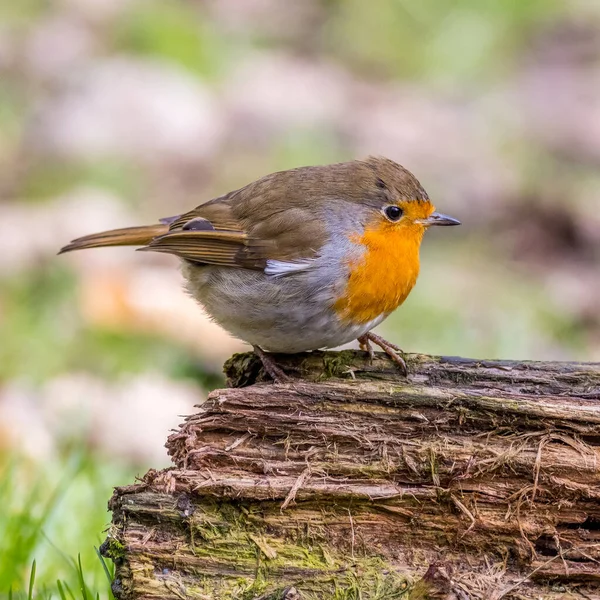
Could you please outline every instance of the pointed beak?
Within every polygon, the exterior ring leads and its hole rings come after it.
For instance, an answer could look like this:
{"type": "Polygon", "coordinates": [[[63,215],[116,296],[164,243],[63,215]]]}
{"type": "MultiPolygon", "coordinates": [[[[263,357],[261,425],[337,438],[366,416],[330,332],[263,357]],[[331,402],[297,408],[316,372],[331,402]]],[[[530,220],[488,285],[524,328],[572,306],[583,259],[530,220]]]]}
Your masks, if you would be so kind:
{"type": "Polygon", "coordinates": [[[426,227],[435,226],[454,226],[462,224],[460,221],[454,218],[444,214],[437,212],[433,212],[430,216],[425,219],[416,220],[416,222],[421,224],[426,227]]]}

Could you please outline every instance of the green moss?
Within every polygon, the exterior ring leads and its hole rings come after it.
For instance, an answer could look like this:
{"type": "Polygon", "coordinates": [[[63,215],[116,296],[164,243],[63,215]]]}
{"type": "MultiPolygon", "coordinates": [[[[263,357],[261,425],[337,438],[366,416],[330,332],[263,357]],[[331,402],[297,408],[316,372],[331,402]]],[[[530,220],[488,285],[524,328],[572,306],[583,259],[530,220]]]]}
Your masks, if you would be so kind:
{"type": "MultiPolygon", "coordinates": [[[[381,557],[356,558],[334,570],[299,573],[274,573],[271,567],[265,562],[256,563],[253,577],[208,577],[198,573],[193,584],[185,586],[186,597],[215,597],[226,600],[282,600],[287,590],[294,588],[300,593],[303,600],[389,600],[414,597],[410,594],[413,587],[407,577],[392,570],[381,557]]],[[[168,588],[168,575],[163,584],[168,588]]],[[[417,595],[414,599],[426,597],[417,595]]]]}
{"type": "Polygon", "coordinates": [[[227,378],[228,387],[239,388],[254,384],[261,368],[260,362],[257,356],[251,351],[246,353],[237,353],[230,357],[224,364],[223,371],[227,378]]]}
{"type": "Polygon", "coordinates": [[[269,586],[268,581],[264,577],[260,571],[259,571],[258,575],[255,580],[250,583],[247,588],[241,591],[240,600],[252,600],[256,598],[261,595],[268,590],[269,586]]]}
{"type": "Polygon", "coordinates": [[[324,352],[322,356],[323,362],[323,379],[338,377],[346,378],[350,376],[347,369],[352,366],[355,361],[356,357],[355,351],[351,350],[346,350],[333,353],[324,352]]]}
{"type": "Polygon", "coordinates": [[[260,571],[255,581],[237,580],[235,585],[227,591],[219,590],[220,597],[230,600],[255,600],[259,597],[263,600],[282,600],[286,591],[293,587],[300,593],[303,600],[390,600],[408,598],[412,587],[408,579],[400,574],[391,571],[383,560],[377,559],[357,560],[347,567],[346,573],[338,571],[335,578],[330,574],[291,581],[285,585],[279,584],[268,586],[268,573],[260,571]]]}
{"type": "MultiPolygon", "coordinates": [[[[256,519],[252,505],[243,510],[235,505],[214,503],[197,506],[189,522],[193,555],[213,564],[234,565],[237,572],[246,572],[254,576],[230,578],[221,575],[218,580],[210,578],[203,584],[217,586],[218,597],[230,600],[281,599],[286,586],[294,586],[306,600],[329,598],[340,600],[377,600],[401,598],[409,588],[407,579],[394,572],[383,558],[378,556],[364,556],[358,545],[351,554],[347,549],[330,543],[317,527],[309,529],[305,523],[295,528],[291,524],[282,535],[280,527],[265,527],[265,521],[282,519],[279,506],[262,507],[260,520],[256,519]]],[[[202,577],[204,567],[187,567],[197,577],[202,577]]],[[[193,590],[186,591],[193,598],[193,590]]]]}
{"type": "Polygon", "coordinates": [[[104,555],[109,558],[115,562],[119,561],[125,558],[126,554],[126,548],[123,543],[114,537],[111,536],[106,539],[104,548],[104,555]]]}

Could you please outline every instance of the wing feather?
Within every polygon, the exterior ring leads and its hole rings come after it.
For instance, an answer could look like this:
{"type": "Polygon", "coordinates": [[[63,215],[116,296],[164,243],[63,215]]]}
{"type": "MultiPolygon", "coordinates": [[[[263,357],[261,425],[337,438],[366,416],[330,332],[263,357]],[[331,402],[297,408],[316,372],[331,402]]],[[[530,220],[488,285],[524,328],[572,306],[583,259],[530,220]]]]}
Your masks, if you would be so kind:
{"type": "MultiPolygon", "coordinates": [[[[205,203],[182,215],[162,221],[169,224],[169,232],[152,240],[145,249],[174,254],[193,262],[264,270],[274,276],[291,274],[311,267],[328,235],[322,210],[323,189],[330,189],[329,168],[305,168],[272,174],[239,189],[205,203]],[[214,229],[200,230],[191,223],[195,219],[207,220],[214,229]]],[[[338,175],[339,183],[346,180],[346,170],[338,175]]],[[[334,184],[334,197],[339,195],[334,184]]]]}
{"type": "Polygon", "coordinates": [[[241,267],[255,269],[264,269],[267,260],[253,254],[246,244],[247,236],[243,232],[225,231],[216,231],[177,230],[155,238],[142,250],[162,252],[172,254],[191,261],[199,263],[233,267],[241,267]]]}

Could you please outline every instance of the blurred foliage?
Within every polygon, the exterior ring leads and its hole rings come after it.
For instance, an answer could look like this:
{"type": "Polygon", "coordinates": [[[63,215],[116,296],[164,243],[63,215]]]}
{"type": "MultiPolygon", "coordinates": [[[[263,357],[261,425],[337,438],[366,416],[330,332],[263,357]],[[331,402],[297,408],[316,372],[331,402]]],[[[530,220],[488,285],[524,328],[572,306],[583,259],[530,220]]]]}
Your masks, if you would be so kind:
{"type": "Polygon", "coordinates": [[[0,280],[0,296],[5,298],[0,325],[0,339],[5,340],[0,346],[0,382],[15,378],[39,384],[59,374],[72,371],[89,371],[110,379],[126,374],[147,371],[148,365],[175,378],[190,378],[207,387],[215,387],[222,382],[221,376],[201,368],[192,355],[175,342],[169,342],[157,335],[87,326],[74,311],[73,301],[77,294],[77,282],[72,273],[64,265],[45,265],[12,279],[0,280]]]}
{"type": "Polygon", "coordinates": [[[42,15],[49,6],[48,0],[21,0],[18,2],[13,2],[10,0],[2,0],[0,3],[0,22],[7,24],[25,24],[42,15]]]}
{"type": "Polygon", "coordinates": [[[432,248],[424,246],[422,271],[419,282],[401,309],[391,315],[386,325],[393,332],[392,339],[398,340],[404,348],[436,354],[446,354],[449,349],[460,346],[461,355],[471,357],[499,356],[519,360],[529,360],[545,351],[541,346],[559,345],[573,359],[586,361],[585,324],[577,324],[550,302],[543,282],[533,282],[526,274],[504,264],[495,262],[492,255],[487,256],[486,272],[477,271],[484,260],[470,251],[472,244],[448,240],[449,234],[444,241],[432,248]],[[476,293],[494,299],[485,310],[480,307],[476,293]],[[456,311],[456,305],[461,305],[462,311],[456,311]]]}
{"type": "Polygon", "coordinates": [[[273,146],[269,159],[273,171],[284,170],[294,168],[299,165],[314,164],[324,164],[353,159],[349,152],[340,147],[334,140],[322,130],[293,129],[280,136],[273,146]]]}
{"type": "Polygon", "coordinates": [[[193,3],[177,2],[151,1],[133,4],[118,24],[113,33],[115,52],[130,52],[145,55],[159,57],[175,62],[196,75],[214,78],[223,72],[231,47],[221,33],[216,30],[205,17],[199,7],[193,3]]]}
{"type": "Polygon", "coordinates": [[[423,0],[416,2],[409,0],[379,0],[374,3],[357,0],[340,0],[336,3],[337,13],[331,24],[330,51],[343,58],[345,62],[359,66],[366,72],[373,70],[384,75],[444,83],[460,81],[467,85],[475,83],[480,86],[487,78],[499,77],[523,52],[531,27],[556,16],[566,6],[563,0],[530,0],[526,2],[515,0],[423,0]]]}
{"type": "Polygon", "coordinates": [[[120,160],[107,158],[89,163],[80,164],[48,163],[35,165],[21,189],[24,201],[43,201],[66,193],[79,186],[87,186],[113,192],[123,198],[125,203],[132,203],[139,198],[142,187],[140,180],[142,174],[132,165],[120,160]]]}

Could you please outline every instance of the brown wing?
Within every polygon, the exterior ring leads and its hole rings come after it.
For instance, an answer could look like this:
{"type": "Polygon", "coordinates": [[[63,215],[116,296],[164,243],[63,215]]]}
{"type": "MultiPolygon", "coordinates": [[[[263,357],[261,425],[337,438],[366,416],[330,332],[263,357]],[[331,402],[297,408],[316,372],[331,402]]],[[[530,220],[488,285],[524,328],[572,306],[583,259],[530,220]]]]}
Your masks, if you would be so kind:
{"type": "Polygon", "coordinates": [[[164,219],[169,225],[169,232],[155,238],[143,250],[171,253],[193,262],[264,270],[268,259],[290,261],[315,257],[325,238],[325,230],[322,220],[311,203],[294,201],[298,194],[294,186],[285,185],[281,180],[289,171],[268,176],[243,188],[201,205],[191,211],[173,219],[164,219]]]}
{"type": "Polygon", "coordinates": [[[222,266],[262,269],[266,266],[266,259],[250,251],[250,241],[243,224],[232,214],[231,193],[199,206],[186,214],[162,220],[170,225],[168,232],[153,239],[143,250],[169,253],[194,262],[222,266]]]}

